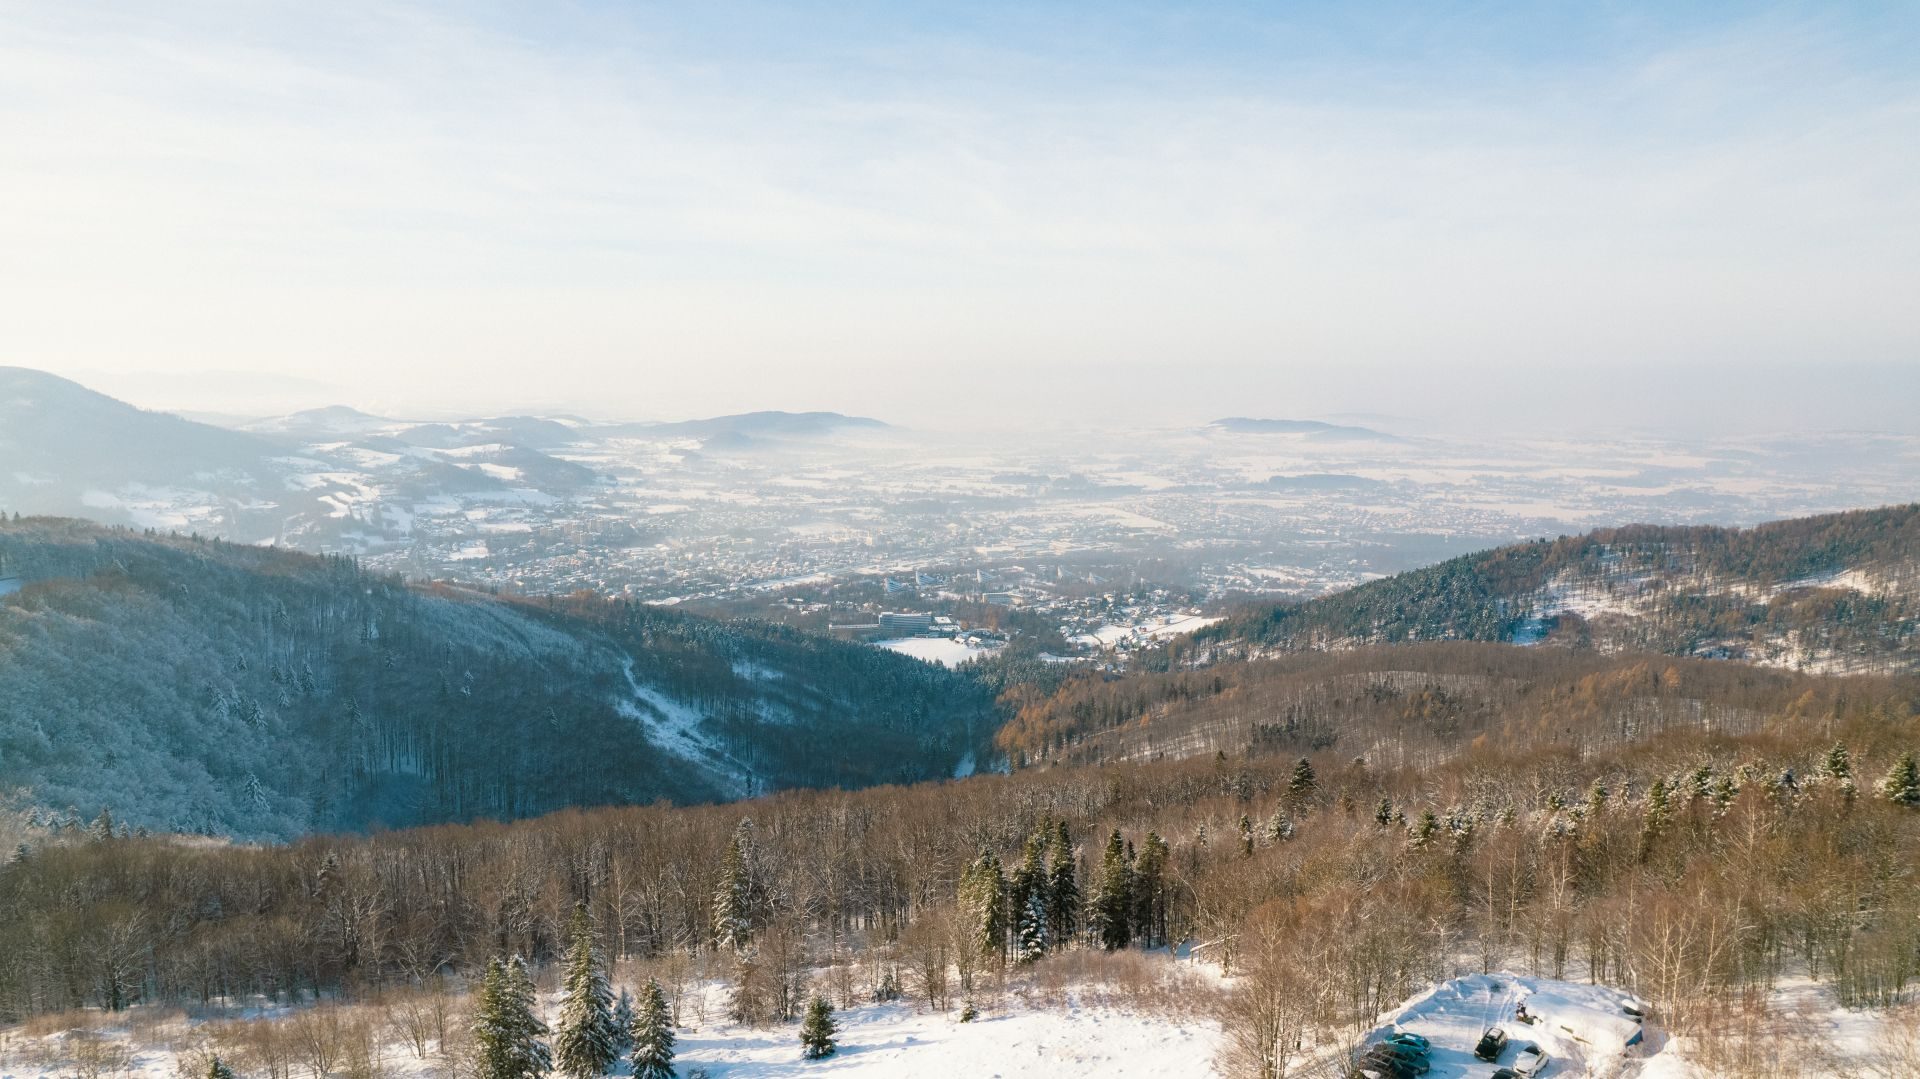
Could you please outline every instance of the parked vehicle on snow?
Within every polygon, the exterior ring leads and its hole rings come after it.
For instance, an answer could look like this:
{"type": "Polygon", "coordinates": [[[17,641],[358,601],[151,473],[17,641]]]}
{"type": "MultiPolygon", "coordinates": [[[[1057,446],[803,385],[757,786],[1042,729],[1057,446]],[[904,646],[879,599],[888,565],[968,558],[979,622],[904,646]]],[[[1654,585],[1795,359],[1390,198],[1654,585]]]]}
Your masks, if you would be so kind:
{"type": "Polygon", "coordinates": [[[1497,1026],[1488,1028],[1480,1038],[1474,1050],[1474,1054],[1477,1058],[1491,1062],[1497,1061],[1507,1044],[1508,1038],[1503,1029],[1497,1026]]]}
{"type": "Polygon", "coordinates": [[[1417,1067],[1412,1063],[1388,1051],[1385,1045],[1376,1044],[1365,1051],[1358,1061],[1352,1074],[1367,1079],[1415,1079],[1427,1069],[1423,1066],[1417,1067]]]}
{"type": "Polygon", "coordinates": [[[1548,1059],[1547,1055],[1538,1045],[1530,1044],[1520,1048],[1513,1068],[1520,1076],[1530,1078],[1538,1074],[1545,1066],[1548,1059]]]}
{"type": "Polygon", "coordinates": [[[1375,1045],[1368,1050],[1368,1055],[1389,1057],[1420,1075],[1427,1073],[1431,1068],[1428,1052],[1414,1047],[1384,1041],[1375,1045]]]}

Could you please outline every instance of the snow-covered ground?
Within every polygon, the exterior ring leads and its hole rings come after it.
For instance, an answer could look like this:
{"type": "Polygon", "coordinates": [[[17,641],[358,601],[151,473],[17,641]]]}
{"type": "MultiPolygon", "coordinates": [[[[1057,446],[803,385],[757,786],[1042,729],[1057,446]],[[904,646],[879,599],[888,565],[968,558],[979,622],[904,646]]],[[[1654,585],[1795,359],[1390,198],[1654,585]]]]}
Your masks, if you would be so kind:
{"type": "Polygon", "coordinates": [[[966,662],[993,654],[997,649],[971,646],[962,641],[948,638],[906,638],[875,642],[878,647],[951,668],[966,662]]]}
{"type": "Polygon", "coordinates": [[[1470,975],[1443,982],[1399,1008],[1369,1040],[1377,1040],[1396,1028],[1427,1037],[1432,1043],[1432,1069],[1427,1079],[1481,1079],[1498,1066],[1513,1066],[1523,1046],[1536,1045],[1548,1054],[1540,1077],[1639,1075],[1648,1057],[1660,1054],[1668,1043],[1655,1031],[1642,1038],[1642,1023],[1626,1009],[1646,1010],[1645,1004],[1626,993],[1609,988],[1501,973],[1494,975],[1470,975]],[[1496,1065],[1476,1059],[1472,1051],[1484,1031],[1497,1025],[1510,1038],[1496,1065]],[[1523,1005],[1533,1022],[1519,1022],[1517,1012],[1523,1005]]]}
{"type": "Polygon", "coordinates": [[[1112,1077],[1175,1077],[1213,1074],[1210,1064],[1221,1037],[1218,1025],[1208,1021],[1184,1021],[1099,1007],[1068,1006],[1063,1010],[1023,1010],[1004,1015],[984,1014],[971,1023],[959,1023],[955,1015],[924,1012],[908,1005],[868,1005],[840,1013],[840,1051],[823,1061],[804,1061],[799,1056],[796,1027],[744,1030],[721,1027],[681,1035],[677,1063],[683,1076],[693,1067],[704,1067],[712,1077],[847,1076],[878,1077],[989,1077],[1045,1079],[1112,1077]]]}
{"type": "MultiPolygon", "coordinates": [[[[860,1005],[837,1012],[839,1052],[823,1061],[801,1059],[797,1024],[745,1027],[720,1019],[727,991],[719,982],[695,983],[684,998],[685,1024],[676,1031],[676,1067],[681,1076],[704,1074],[713,1079],[810,1076],[1044,1079],[1214,1076],[1225,1036],[1205,1003],[1212,986],[1229,985],[1210,965],[1135,952],[1111,970],[1122,980],[1147,981],[1154,987],[1134,1002],[1102,981],[1073,980],[1041,990],[1045,967],[1035,968],[1035,980],[982,1000],[978,1018],[961,1024],[957,1008],[939,1012],[911,1002],[860,1005]]],[[[1717,1070],[1700,1062],[1689,1043],[1631,1015],[1643,1002],[1608,987],[1503,973],[1442,980],[1387,1013],[1363,1041],[1376,1042],[1395,1029],[1422,1035],[1432,1042],[1430,1079],[1488,1079],[1497,1067],[1513,1067],[1523,1046],[1535,1044],[1548,1054],[1540,1079],[1713,1079],[1717,1070]],[[1496,1024],[1510,1037],[1496,1064],[1478,1060],[1471,1053],[1483,1030],[1496,1024]],[[1534,1021],[1517,1021],[1521,1004],[1534,1021]]],[[[82,1045],[108,1045],[116,1051],[87,1056],[113,1062],[96,1073],[136,1079],[172,1079],[204,1071],[205,1030],[176,1010],[137,1008],[118,1017],[87,1012],[84,1030],[63,1030],[41,1018],[33,1026],[0,1027],[0,1079],[69,1076],[85,1070],[75,1061],[82,1045]]],[[[1920,1055],[1920,1022],[1902,1027],[1883,1012],[1839,1008],[1827,990],[1803,979],[1780,984],[1768,1004],[1792,1022],[1793,1032],[1754,1050],[1799,1062],[1799,1069],[1766,1074],[1876,1077],[1900,1074],[1920,1055]]],[[[423,1058],[395,1036],[378,1049],[379,1073],[389,1079],[445,1079],[453,1063],[430,1046],[423,1058]]],[[[299,1008],[235,1006],[235,1015],[291,1017],[299,1008]]],[[[559,1014],[557,993],[543,993],[543,1015],[551,1024],[559,1014]]],[[[307,1069],[296,1062],[293,1079],[305,1079],[307,1069]]]]}
{"type": "Polygon", "coordinates": [[[722,787],[736,797],[744,797],[752,791],[756,778],[751,768],[731,756],[715,741],[706,735],[702,727],[706,717],[698,708],[639,681],[631,657],[622,660],[622,671],[632,698],[617,698],[614,705],[621,715],[644,724],[650,741],[667,751],[707,770],[722,787]]]}

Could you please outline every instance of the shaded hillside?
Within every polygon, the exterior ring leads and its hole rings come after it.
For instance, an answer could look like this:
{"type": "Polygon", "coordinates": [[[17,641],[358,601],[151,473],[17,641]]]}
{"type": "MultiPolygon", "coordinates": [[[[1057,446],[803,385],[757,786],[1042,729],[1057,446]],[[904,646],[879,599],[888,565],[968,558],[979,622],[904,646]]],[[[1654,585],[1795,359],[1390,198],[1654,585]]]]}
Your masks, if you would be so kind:
{"type": "Polygon", "coordinates": [[[0,563],[28,580],[24,591],[0,601],[0,788],[27,786],[36,805],[91,816],[110,806],[118,820],[159,829],[278,838],[315,830],[529,815],[572,805],[725,798],[804,784],[858,786],[944,776],[989,733],[987,694],[961,676],[888,653],[752,623],[718,623],[656,608],[594,599],[516,604],[450,588],[414,589],[343,560],[181,538],[161,538],[60,520],[0,522],[0,563]]]}
{"type": "Polygon", "coordinates": [[[1631,650],[1745,660],[1790,668],[1839,671],[1920,670],[1920,504],[1768,523],[1752,528],[1631,526],[1489,550],[1390,577],[1314,601],[1247,610],[1196,635],[1191,647],[1219,654],[1262,654],[1427,640],[1462,640],[1569,643],[1611,651],[1631,650]]]}
{"type": "Polygon", "coordinates": [[[0,367],[0,511],[88,516],[113,523],[135,523],[165,514],[182,528],[219,528],[241,538],[271,538],[285,516],[314,510],[317,492],[289,490],[274,458],[291,451],[290,445],[165,414],[141,410],[56,376],[24,368],[0,367]]]}

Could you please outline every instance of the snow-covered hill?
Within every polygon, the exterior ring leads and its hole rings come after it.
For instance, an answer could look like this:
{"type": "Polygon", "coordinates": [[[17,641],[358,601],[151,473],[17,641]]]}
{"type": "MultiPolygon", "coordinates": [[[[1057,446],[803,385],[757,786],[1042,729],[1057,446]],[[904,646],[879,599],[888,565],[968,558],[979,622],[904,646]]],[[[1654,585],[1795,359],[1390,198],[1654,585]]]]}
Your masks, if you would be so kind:
{"type": "Polygon", "coordinates": [[[1634,651],[1741,660],[1798,670],[1856,673],[1920,671],[1920,503],[1775,522],[1748,529],[1634,526],[1494,549],[1389,577],[1305,603],[1251,609],[1197,634],[1197,646],[1216,655],[1258,655],[1428,640],[1509,641],[1520,644],[1560,643],[1614,652],[1634,651]]]}

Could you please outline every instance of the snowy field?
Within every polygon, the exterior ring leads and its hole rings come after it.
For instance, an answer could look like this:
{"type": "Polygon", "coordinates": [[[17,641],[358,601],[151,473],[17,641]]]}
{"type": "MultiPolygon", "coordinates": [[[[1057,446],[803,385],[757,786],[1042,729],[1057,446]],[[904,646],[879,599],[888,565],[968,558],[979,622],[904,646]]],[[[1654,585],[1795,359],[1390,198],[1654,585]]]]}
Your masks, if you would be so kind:
{"type": "MultiPolygon", "coordinates": [[[[866,1004],[838,1011],[838,1052],[818,1062],[802,1059],[795,1024],[748,1028],[719,1019],[727,990],[716,981],[688,989],[700,998],[677,1033],[675,1068],[684,1079],[822,1076],[1039,1079],[1213,1076],[1225,1036],[1206,1006],[1213,987],[1225,985],[1212,966],[1135,953],[1120,975],[1156,985],[1150,997],[1130,998],[1103,985],[1080,982],[1043,989],[1028,983],[984,1001],[974,1022],[960,1023],[957,1010],[931,1011],[915,1003],[866,1004]]],[[[1513,1067],[1523,1046],[1536,1045],[1548,1054],[1539,1079],[1709,1079],[1724,1072],[1695,1060],[1692,1046],[1631,1014],[1645,1006],[1629,994],[1606,987],[1501,973],[1464,976],[1437,983],[1386,1013],[1363,1041],[1376,1042],[1395,1029],[1421,1035],[1432,1041],[1431,1069],[1422,1079],[1488,1079],[1497,1067],[1513,1067]],[[1482,1031],[1496,1024],[1510,1037],[1496,1064],[1476,1059],[1471,1052],[1482,1031]],[[1518,1021],[1522,1005],[1532,1022],[1518,1021]]],[[[46,1020],[0,1030],[0,1079],[46,1079],[83,1074],[141,1079],[195,1079],[204,1072],[205,1026],[173,1010],[137,1009],[119,1016],[85,1013],[85,1030],[64,1030],[46,1020]]],[[[1908,1056],[1887,1056],[1888,1044],[1920,1048],[1886,1013],[1840,1008],[1812,982],[1794,981],[1776,988],[1771,1003],[1810,1025],[1791,1037],[1767,1038],[1759,1053],[1793,1058],[1799,1066],[1765,1075],[1873,1078],[1907,1074],[1908,1056]]],[[[379,1048],[370,1074],[387,1079],[452,1079],[466,1072],[433,1046],[419,1056],[395,1031],[379,1048]]],[[[549,1024],[559,1015],[556,994],[546,993],[543,1011],[549,1024]]],[[[307,1079],[312,1069],[294,1062],[288,1079],[307,1079]]],[[[284,1021],[304,1009],[272,1008],[284,1021]]],[[[1331,1038],[1308,1041],[1324,1049],[1337,1043],[1331,1038]]]]}
{"type": "MultiPolygon", "coordinates": [[[[1422,1035],[1432,1042],[1432,1069],[1427,1079],[1464,1079],[1488,1076],[1496,1066],[1513,1066],[1524,1046],[1536,1045],[1548,1055],[1540,1076],[1622,1076],[1639,1074],[1647,1059],[1662,1052],[1667,1041],[1656,1032],[1643,1037],[1642,1024],[1628,1009],[1646,1011],[1646,1005],[1626,993],[1604,987],[1503,974],[1474,975],[1443,982],[1393,1013],[1370,1041],[1396,1029],[1422,1035]],[[1479,1060],[1472,1054],[1477,1041],[1489,1027],[1500,1027],[1510,1040],[1495,1064],[1479,1060]],[[1532,1022],[1518,1020],[1522,1007],[1532,1022]]],[[[1685,1068],[1667,1074],[1688,1075],[1685,1068]]]]}
{"type": "Polygon", "coordinates": [[[929,1014],[904,1005],[871,1005],[842,1012],[840,1049],[833,1057],[818,1061],[801,1061],[793,1028],[741,1032],[720,1027],[710,1034],[688,1033],[680,1039],[682,1076],[692,1067],[704,1067],[713,1077],[856,1076],[1002,1077],[1006,1079],[1069,1079],[1103,1077],[1167,1077],[1211,1074],[1208,1063],[1219,1045],[1220,1028],[1208,1021],[1182,1021],[1103,1008],[1073,1006],[1061,1011],[1019,1011],[1003,1016],[986,1015],[962,1025],[950,1014],[929,1014]]]}
{"type": "Polygon", "coordinates": [[[944,638],[908,638],[875,642],[876,646],[921,660],[951,668],[970,661],[991,655],[996,649],[975,647],[954,639],[944,638]]]}

